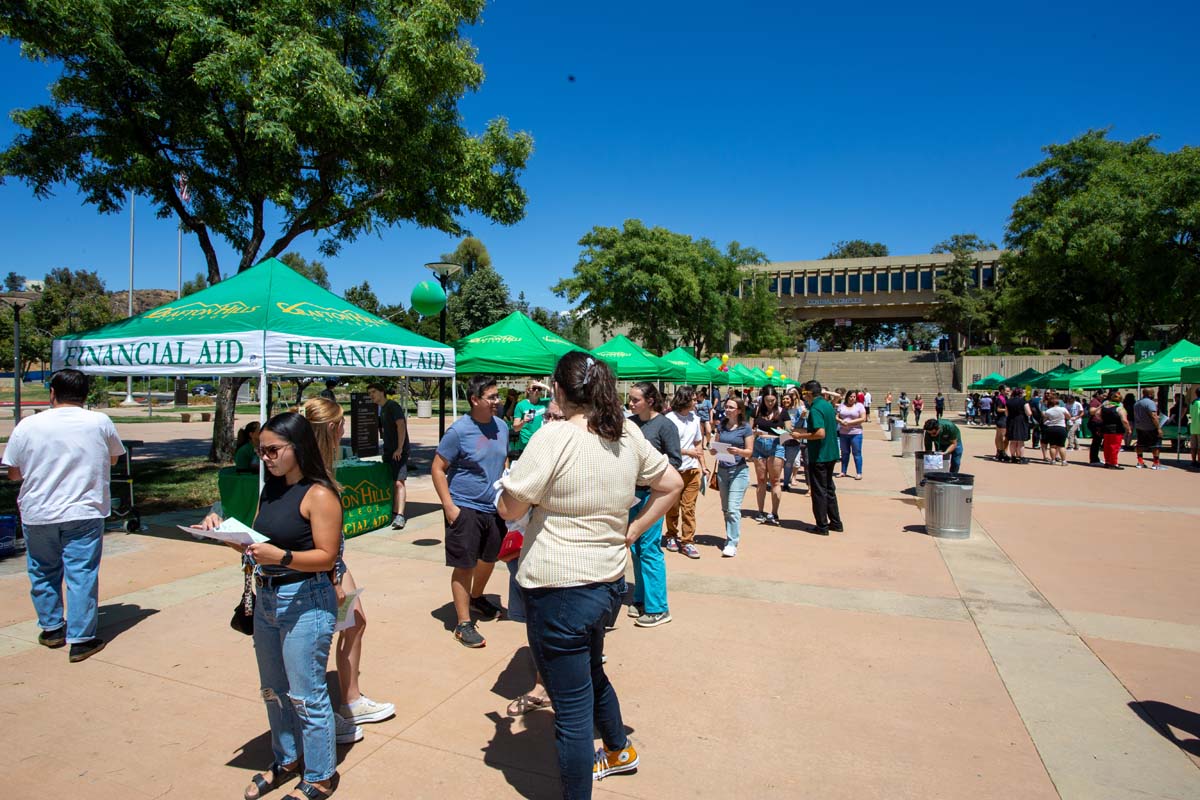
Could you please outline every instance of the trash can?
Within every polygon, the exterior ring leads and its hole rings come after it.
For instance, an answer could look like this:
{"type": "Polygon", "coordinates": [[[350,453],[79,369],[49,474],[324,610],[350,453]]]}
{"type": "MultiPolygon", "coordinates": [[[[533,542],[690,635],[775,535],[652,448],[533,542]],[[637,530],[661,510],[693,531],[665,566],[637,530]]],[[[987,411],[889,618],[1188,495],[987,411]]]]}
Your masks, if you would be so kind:
{"type": "Polygon", "coordinates": [[[881,426],[886,427],[887,423],[886,408],[878,408],[878,422],[881,426]]]}
{"type": "Polygon", "coordinates": [[[902,457],[911,457],[923,448],[924,444],[924,431],[919,428],[905,428],[902,432],[902,457]]]}
{"type": "Polygon", "coordinates": [[[905,429],[905,423],[898,418],[892,418],[890,428],[890,441],[901,441],[903,432],[905,429]]]}
{"type": "Polygon", "coordinates": [[[12,555],[16,552],[16,535],[17,519],[16,515],[7,515],[0,515],[0,557],[12,555]]]}
{"type": "Polygon", "coordinates": [[[417,400],[417,417],[420,419],[427,419],[432,417],[432,400],[417,400]]]}
{"type": "Polygon", "coordinates": [[[973,476],[965,473],[932,472],[924,474],[925,521],[927,534],[935,537],[961,539],[969,537],[970,533],[973,490],[973,476]]]}
{"type": "Polygon", "coordinates": [[[926,456],[934,455],[938,456],[942,455],[941,451],[935,450],[919,450],[914,453],[914,483],[915,493],[917,497],[924,497],[925,470],[925,460],[926,456]]]}

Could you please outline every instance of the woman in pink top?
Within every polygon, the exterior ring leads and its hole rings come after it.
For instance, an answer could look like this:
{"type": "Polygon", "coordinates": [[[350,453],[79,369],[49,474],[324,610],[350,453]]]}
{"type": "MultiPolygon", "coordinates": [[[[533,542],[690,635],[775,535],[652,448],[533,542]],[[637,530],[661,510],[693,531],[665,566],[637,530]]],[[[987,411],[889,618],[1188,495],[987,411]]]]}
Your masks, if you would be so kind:
{"type": "Polygon", "coordinates": [[[857,400],[856,393],[852,390],[847,392],[842,402],[838,404],[836,411],[839,423],[838,434],[841,453],[841,470],[840,477],[848,477],[848,465],[852,453],[856,470],[855,480],[862,480],[862,452],[863,424],[866,420],[867,413],[864,405],[857,400]]]}

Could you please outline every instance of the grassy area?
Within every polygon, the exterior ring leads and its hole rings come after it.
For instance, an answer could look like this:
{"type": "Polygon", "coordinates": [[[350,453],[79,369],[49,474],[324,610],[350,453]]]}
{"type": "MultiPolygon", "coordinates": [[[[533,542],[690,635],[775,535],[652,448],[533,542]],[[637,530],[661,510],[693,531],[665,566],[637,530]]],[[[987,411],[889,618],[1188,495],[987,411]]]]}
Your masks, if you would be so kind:
{"type": "MultiPolygon", "coordinates": [[[[202,457],[162,459],[134,463],[134,499],[139,512],[143,515],[209,506],[219,498],[217,475],[221,465],[211,463],[202,457]]],[[[11,481],[0,481],[0,513],[15,513],[19,484],[11,481]]]]}

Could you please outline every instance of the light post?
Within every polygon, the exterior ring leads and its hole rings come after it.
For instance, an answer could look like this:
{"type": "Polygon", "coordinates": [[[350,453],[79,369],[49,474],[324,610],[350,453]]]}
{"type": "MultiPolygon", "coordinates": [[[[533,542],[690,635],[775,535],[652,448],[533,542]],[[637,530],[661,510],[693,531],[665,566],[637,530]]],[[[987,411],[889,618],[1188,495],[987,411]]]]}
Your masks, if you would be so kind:
{"type": "MultiPolygon", "coordinates": [[[[129,262],[129,283],[128,306],[128,317],[132,318],[133,314],[134,264],[134,227],[135,219],[134,196],[131,190],[129,195],[130,209],[130,239],[129,262]]],[[[132,375],[127,377],[127,391],[126,398],[122,401],[121,406],[132,406],[137,404],[132,394],[132,375]]]]}
{"type": "MultiPolygon", "coordinates": [[[[443,294],[447,294],[448,278],[464,269],[462,265],[448,262],[432,262],[424,265],[431,270],[438,278],[443,294]]],[[[445,435],[445,378],[439,378],[439,440],[445,435]]],[[[446,344],[446,308],[444,304],[440,312],[439,327],[440,332],[439,340],[442,344],[446,344]]]]}
{"type": "Polygon", "coordinates": [[[20,321],[19,317],[20,311],[28,305],[8,300],[0,300],[13,309],[14,317],[13,345],[14,349],[14,425],[20,422],[22,413],[21,404],[21,368],[20,321]]]}

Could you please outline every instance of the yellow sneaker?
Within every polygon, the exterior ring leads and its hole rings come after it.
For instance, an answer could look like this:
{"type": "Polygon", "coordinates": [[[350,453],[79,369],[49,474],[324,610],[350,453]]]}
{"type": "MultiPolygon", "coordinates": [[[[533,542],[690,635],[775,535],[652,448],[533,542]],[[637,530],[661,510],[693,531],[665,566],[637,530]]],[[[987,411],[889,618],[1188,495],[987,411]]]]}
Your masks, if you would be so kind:
{"type": "Polygon", "coordinates": [[[634,746],[630,742],[626,747],[615,751],[608,751],[603,747],[599,748],[596,753],[593,771],[593,779],[598,781],[611,774],[627,772],[636,770],[639,762],[639,758],[634,746]]]}

